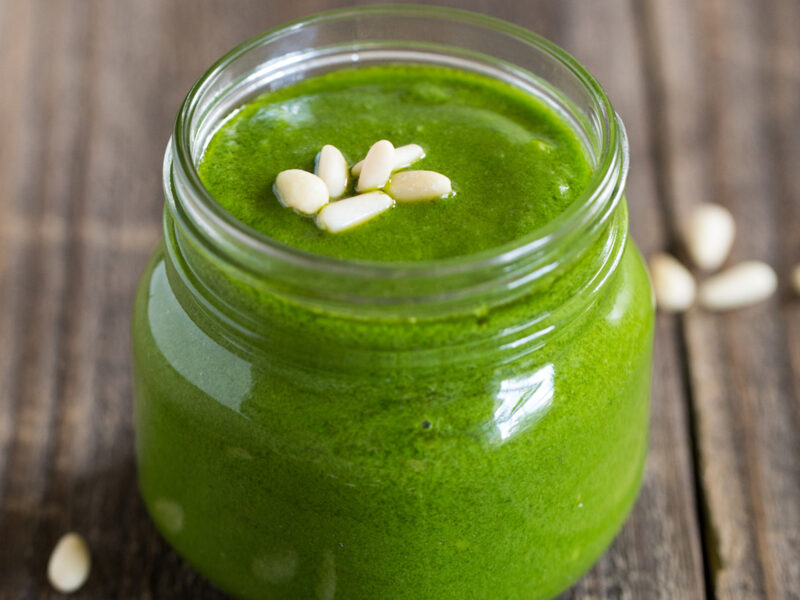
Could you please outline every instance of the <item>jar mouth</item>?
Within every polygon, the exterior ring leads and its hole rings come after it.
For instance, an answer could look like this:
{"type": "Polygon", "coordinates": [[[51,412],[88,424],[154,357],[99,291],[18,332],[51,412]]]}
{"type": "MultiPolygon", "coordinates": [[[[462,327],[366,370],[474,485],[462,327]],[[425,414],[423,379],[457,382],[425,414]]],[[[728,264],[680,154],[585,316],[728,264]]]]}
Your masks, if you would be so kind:
{"type": "Polygon", "coordinates": [[[182,103],[164,161],[164,183],[167,205],[176,225],[207,251],[255,279],[278,284],[283,294],[297,298],[333,299],[340,302],[390,304],[447,303],[530,286],[587,249],[618,204],[624,192],[630,159],[625,129],[599,83],[578,61],[553,43],[521,27],[502,20],[463,10],[420,5],[379,5],[329,11],[285,24],[244,42],[223,56],[200,77],[182,103]],[[564,211],[542,227],[502,245],[481,252],[442,259],[407,262],[386,262],[342,259],[316,254],[283,244],[239,221],[219,204],[202,183],[197,167],[206,145],[221,123],[249,98],[327,69],[385,62],[433,62],[502,77],[536,94],[564,117],[586,147],[594,173],[589,184],[564,211]],[[393,24],[393,39],[387,39],[385,30],[393,24]],[[536,65],[544,75],[531,70],[536,65]]]}

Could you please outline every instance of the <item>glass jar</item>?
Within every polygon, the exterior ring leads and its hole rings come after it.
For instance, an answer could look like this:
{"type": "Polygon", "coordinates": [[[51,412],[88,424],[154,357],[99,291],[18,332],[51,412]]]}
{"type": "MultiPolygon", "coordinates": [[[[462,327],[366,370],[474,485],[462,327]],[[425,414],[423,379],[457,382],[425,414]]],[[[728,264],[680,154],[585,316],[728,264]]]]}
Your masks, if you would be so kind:
{"type": "Polygon", "coordinates": [[[599,85],[573,58],[542,38],[510,24],[474,14],[440,8],[392,6],[349,9],[316,16],[273,30],[234,49],[203,75],[184,101],[164,160],[164,238],[144,273],[136,300],[133,321],[137,454],[141,492],[156,525],[178,552],[221,589],[240,598],[344,600],[548,598],[567,587],[599,557],[623,523],[640,486],[646,452],[653,313],[649,283],[638,251],[630,240],[624,192],[629,155],[623,127],[599,85]],[[595,171],[590,186],[558,219],[509,245],[479,254],[440,261],[399,264],[340,261],[286,247],[244,226],[220,208],[202,186],[195,168],[210,137],[235,108],[260,93],[339,67],[410,61],[471,70],[508,81],[547,102],[577,134],[595,171]]]}

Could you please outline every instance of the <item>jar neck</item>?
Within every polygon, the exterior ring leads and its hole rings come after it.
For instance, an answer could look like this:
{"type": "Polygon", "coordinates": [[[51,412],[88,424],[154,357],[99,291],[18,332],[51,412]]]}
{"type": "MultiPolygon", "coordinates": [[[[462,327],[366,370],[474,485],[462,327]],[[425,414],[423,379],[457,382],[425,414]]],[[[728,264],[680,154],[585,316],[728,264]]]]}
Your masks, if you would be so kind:
{"type": "Polygon", "coordinates": [[[208,254],[180,229],[169,213],[165,213],[165,238],[167,270],[171,286],[179,301],[197,325],[213,338],[248,354],[280,357],[289,365],[302,364],[313,370],[361,370],[366,363],[374,369],[420,368],[478,364],[486,360],[496,364],[514,361],[535,351],[570,331],[604,299],[624,253],[628,239],[628,216],[624,201],[617,209],[593,244],[577,259],[537,280],[537,286],[522,295],[495,305],[476,305],[468,310],[433,316],[399,316],[386,311],[381,315],[359,315],[322,309],[313,303],[297,302],[271,291],[265,293],[260,281],[248,278],[214,256],[208,254]]]}
{"type": "Polygon", "coordinates": [[[513,25],[465,12],[436,8],[389,6],[334,11],[280,28],[246,43],[225,56],[198,81],[183,103],[164,161],[165,225],[168,254],[187,290],[206,312],[247,335],[261,336],[265,324],[274,332],[278,328],[264,312],[267,304],[275,317],[288,308],[362,322],[445,320],[480,314],[538,295],[537,311],[522,328],[529,336],[580,316],[592,302],[590,290],[618,260],[626,233],[626,217],[620,207],[628,168],[628,150],[624,129],[599,85],[575,60],[545,40],[513,25]],[[583,144],[595,174],[581,196],[551,223],[508,245],[472,256],[414,263],[377,263],[339,260],[284,246],[238,222],[217,204],[200,182],[196,167],[210,138],[233,110],[252,97],[301,78],[348,66],[406,62],[442,65],[474,71],[509,82],[538,97],[563,118],[583,144]],[[546,300],[556,282],[572,287],[570,301],[551,308],[546,300]],[[442,39],[451,43],[431,44],[430,39],[442,39]]]}

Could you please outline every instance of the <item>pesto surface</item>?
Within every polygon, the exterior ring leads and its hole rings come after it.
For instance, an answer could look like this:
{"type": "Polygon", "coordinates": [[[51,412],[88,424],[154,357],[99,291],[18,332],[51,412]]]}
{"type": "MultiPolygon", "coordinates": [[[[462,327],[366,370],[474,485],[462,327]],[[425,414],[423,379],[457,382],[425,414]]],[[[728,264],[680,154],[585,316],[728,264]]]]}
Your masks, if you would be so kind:
{"type": "MultiPolygon", "coordinates": [[[[475,253],[505,244],[542,226],[562,212],[585,187],[592,173],[577,139],[567,126],[542,102],[507,83],[476,74],[441,67],[398,65],[336,71],[303,81],[262,96],[243,106],[211,139],[199,168],[202,181],[221,205],[242,222],[280,242],[315,253],[342,258],[399,262],[438,259],[475,253]],[[418,142],[427,154],[410,168],[440,171],[452,180],[455,196],[441,200],[399,205],[368,223],[343,233],[333,234],[318,229],[311,218],[301,216],[280,205],[272,189],[278,172],[292,167],[313,171],[315,156],[325,143],[340,148],[351,166],[363,158],[371,145],[379,139],[388,139],[396,146],[418,142]]],[[[352,177],[349,193],[354,193],[352,177]]]]}

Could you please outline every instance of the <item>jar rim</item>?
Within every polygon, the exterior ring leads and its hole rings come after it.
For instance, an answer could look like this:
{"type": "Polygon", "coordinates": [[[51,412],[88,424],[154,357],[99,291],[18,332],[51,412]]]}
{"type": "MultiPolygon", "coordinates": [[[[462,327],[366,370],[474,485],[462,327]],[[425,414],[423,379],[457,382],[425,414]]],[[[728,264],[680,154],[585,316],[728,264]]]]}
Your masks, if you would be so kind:
{"type": "Polygon", "coordinates": [[[485,285],[481,273],[515,271],[527,283],[551,272],[558,264],[565,245],[576,238],[576,232],[584,232],[606,221],[622,197],[629,167],[629,153],[625,130],[609,99],[596,79],[571,55],[549,40],[522,27],[500,19],[465,10],[436,6],[390,4],[337,9],[298,19],[266,31],[237,46],[217,60],[195,83],[181,105],[164,161],[164,184],[169,206],[176,221],[209,250],[257,277],[276,275],[275,265],[302,273],[312,281],[314,273],[349,281],[391,281],[393,291],[332,293],[348,301],[376,300],[380,303],[434,301],[475,294],[475,286],[463,282],[480,280],[485,285]],[[365,17],[407,17],[437,19],[481,28],[509,36],[542,52],[567,69],[580,83],[598,109],[600,146],[590,182],[565,210],[543,226],[504,244],[476,253],[440,259],[408,262],[387,262],[344,259],[317,254],[281,243],[239,221],[217,202],[202,182],[193,156],[192,147],[199,102],[209,86],[227,67],[256,48],[307,28],[365,17]],[[435,294],[415,290],[413,283],[452,281],[452,285],[436,286],[435,294]],[[187,193],[176,193],[176,178],[187,193]]]}

